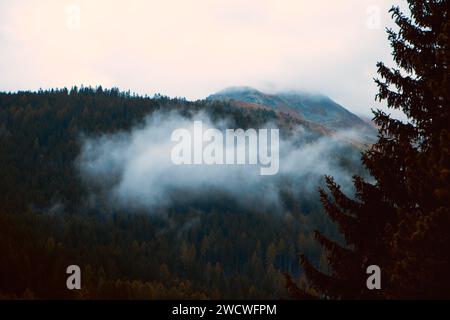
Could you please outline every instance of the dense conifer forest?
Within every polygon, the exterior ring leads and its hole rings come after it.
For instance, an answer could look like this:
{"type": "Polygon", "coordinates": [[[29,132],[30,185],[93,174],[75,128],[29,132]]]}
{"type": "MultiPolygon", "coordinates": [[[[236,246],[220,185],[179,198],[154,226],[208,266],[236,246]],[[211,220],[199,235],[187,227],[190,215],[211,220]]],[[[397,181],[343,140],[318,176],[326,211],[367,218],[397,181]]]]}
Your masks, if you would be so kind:
{"type": "MultiPolygon", "coordinates": [[[[114,89],[107,90],[99,88],[77,88],[34,92],[0,93],[0,174],[2,178],[0,197],[2,206],[0,210],[0,293],[2,297],[69,298],[289,298],[281,272],[288,272],[300,277],[298,253],[304,252],[321,266],[326,269],[320,248],[313,240],[312,230],[318,227],[329,235],[336,235],[335,229],[323,213],[318,197],[305,200],[301,206],[293,195],[285,194],[286,212],[264,212],[257,208],[242,208],[231,199],[216,194],[214,201],[208,201],[209,194],[199,203],[188,206],[176,206],[157,213],[140,210],[123,210],[107,208],[93,208],[85,205],[89,188],[82,181],[75,165],[83,136],[93,136],[129,130],[143,121],[150,113],[176,111],[187,115],[204,109],[212,119],[232,118],[238,128],[258,127],[269,121],[280,119],[280,115],[271,110],[238,108],[225,102],[211,101],[190,102],[183,99],[170,99],[164,96],[142,97],[114,89]],[[83,289],[75,293],[67,290],[65,268],[71,264],[79,264],[83,271],[83,289]]],[[[285,114],[281,121],[287,129],[294,120],[285,114]]]]}

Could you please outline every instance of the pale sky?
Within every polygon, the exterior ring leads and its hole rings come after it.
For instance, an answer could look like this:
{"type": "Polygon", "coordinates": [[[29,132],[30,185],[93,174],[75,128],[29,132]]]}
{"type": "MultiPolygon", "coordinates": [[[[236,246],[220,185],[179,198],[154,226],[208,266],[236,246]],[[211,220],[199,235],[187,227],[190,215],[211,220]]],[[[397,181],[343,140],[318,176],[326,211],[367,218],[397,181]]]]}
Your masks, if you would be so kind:
{"type": "Polygon", "coordinates": [[[103,0],[0,0],[0,91],[30,90],[85,85],[109,87],[116,86],[123,90],[152,95],[156,93],[193,99],[199,99],[226,87],[244,85],[271,92],[279,90],[296,89],[322,92],[357,114],[370,115],[370,107],[378,107],[373,98],[377,91],[372,79],[376,76],[376,61],[389,61],[391,51],[384,28],[392,23],[387,11],[393,4],[405,2],[392,0],[171,0],[150,1],[130,0],[125,1],[103,0]]]}

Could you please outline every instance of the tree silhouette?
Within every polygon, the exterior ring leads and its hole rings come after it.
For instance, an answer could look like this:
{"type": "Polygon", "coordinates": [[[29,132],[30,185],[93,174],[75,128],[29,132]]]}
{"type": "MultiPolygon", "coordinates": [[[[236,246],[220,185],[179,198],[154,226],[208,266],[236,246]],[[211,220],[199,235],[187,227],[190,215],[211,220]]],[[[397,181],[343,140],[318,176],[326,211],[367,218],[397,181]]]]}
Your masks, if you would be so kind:
{"type": "MultiPolygon", "coordinates": [[[[450,203],[449,185],[450,169],[449,96],[450,92],[449,75],[449,10],[450,2],[446,0],[408,0],[411,17],[403,14],[397,6],[389,10],[399,30],[387,30],[397,68],[390,68],[381,62],[377,64],[380,79],[374,80],[380,89],[376,99],[386,102],[389,108],[400,109],[409,119],[402,122],[379,110],[375,112],[374,122],[379,126],[378,141],[362,155],[362,161],[374,179],[373,183],[364,180],[359,176],[354,177],[355,197],[351,198],[345,195],[331,177],[326,178],[328,191],[320,190],[321,199],[327,213],[337,224],[346,241],[346,245],[332,241],[319,232],[315,233],[316,238],[328,253],[328,262],[332,270],[330,274],[319,272],[303,254],[301,263],[315,297],[336,299],[345,298],[450,298],[450,292],[450,203]],[[366,268],[372,264],[380,266],[382,273],[382,290],[368,290],[366,286],[366,268]]],[[[298,288],[287,274],[287,287],[296,297],[305,298],[311,297],[311,293],[298,288]]]]}

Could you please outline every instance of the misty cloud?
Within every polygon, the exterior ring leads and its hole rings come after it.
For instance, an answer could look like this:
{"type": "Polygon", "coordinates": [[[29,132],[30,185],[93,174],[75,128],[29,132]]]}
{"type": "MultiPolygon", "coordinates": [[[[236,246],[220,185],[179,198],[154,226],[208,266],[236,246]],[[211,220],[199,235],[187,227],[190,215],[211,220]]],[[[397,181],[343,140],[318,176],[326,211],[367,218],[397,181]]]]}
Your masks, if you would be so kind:
{"type": "MultiPolygon", "coordinates": [[[[338,155],[344,155],[355,163],[359,163],[359,153],[355,150],[351,156],[348,152],[348,145],[342,142],[339,137],[323,137],[307,143],[300,139],[308,133],[302,127],[298,127],[294,134],[289,137],[280,137],[280,145],[279,174],[272,176],[261,176],[257,165],[174,165],[171,160],[171,150],[176,143],[171,141],[171,134],[175,129],[184,128],[192,129],[194,120],[201,120],[206,127],[222,130],[234,127],[232,121],[212,122],[205,113],[199,113],[190,118],[184,117],[177,113],[156,113],[146,119],[145,123],[130,130],[132,131],[81,139],[82,148],[76,164],[87,187],[91,192],[91,200],[94,206],[99,201],[104,201],[115,208],[149,210],[169,207],[176,204],[186,204],[200,199],[212,201],[218,195],[225,196],[245,207],[254,208],[283,210],[284,204],[281,194],[284,190],[307,197],[314,193],[317,197],[317,189],[326,174],[331,174],[342,184],[345,190],[351,190],[351,176],[354,172],[340,165],[338,155]]],[[[345,137],[352,136],[356,137],[357,132],[345,132],[345,137]]],[[[275,124],[267,124],[264,128],[273,128],[275,124]]]]}

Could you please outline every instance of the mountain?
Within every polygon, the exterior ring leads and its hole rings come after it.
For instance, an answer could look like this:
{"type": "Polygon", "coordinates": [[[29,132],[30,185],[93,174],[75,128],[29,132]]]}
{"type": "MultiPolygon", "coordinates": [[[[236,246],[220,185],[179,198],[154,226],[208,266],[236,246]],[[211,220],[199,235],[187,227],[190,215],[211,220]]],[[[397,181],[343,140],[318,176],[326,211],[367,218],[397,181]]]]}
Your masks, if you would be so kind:
{"type": "Polygon", "coordinates": [[[334,131],[353,129],[360,130],[364,136],[371,136],[375,134],[375,129],[365,121],[349,111],[345,108],[326,96],[296,91],[282,92],[274,94],[267,94],[250,87],[231,87],[211,95],[206,100],[216,100],[227,101],[239,106],[246,106],[250,107],[271,109],[279,112],[286,113],[290,115],[322,126],[329,130],[334,131]]]}
{"type": "MultiPolygon", "coordinates": [[[[132,200],[124,207],[116,205],[116,196],[102,190],[109,183],[115,189],[115,178],[122,174],[115,169],[122,156],[112,149],[100,151],[111,156],[103,168],[109,179],[91,178],[81,172],[83,150],[91,147],[91,141],[109,141],[107,145],[123,144],[120,137],[132,136],[153,115],[162,119],[177,114],[188,120],[203,112],[214,122],[227,119],[238,128],[260,128],[275,121],[282,133],[289,134],[287,129],[302,125],[306,134],[292,137],[294,150],[304,140],[329,135],[321,125],[274,111],[268,102],[258,103],[239,102],[243,107],[237,107],[221,101],[190,101],[159,96],[155,98],[142,97],[114,89],[84,87],[33,92],[0,93],[0,245],[0,298],[30,297],[48,299],[90,298],[95,299],[259,299],[288,298],[281,276],[286,272],[297,275],[301,272],[297,253],[306,250],[318,266],[322,255],[310,230],[328,231],[332,235],[337,235],[333,225],[323,213],[316,188],[321,184],[323,174],[338,172],[343,176],[364,175],[358,156],[360,151],[345,145],[333,144],[333,148],[324,148],[323,144],[310,143],[307,150],[315,150],[325,163],[334,163],[331,167],[310,162],[306,153],[293,152],[284,168],[303,163],[298,168],[268,180],[259,180],[250,188],[243,188],[251,176],[222,173],[227,184],[222,188],[208,182],[217,176],[205,172],[198,187],[179,175],[183,187],[169,188],[161,193],[161,208],[137,208],[132,200]],[[65,268],[75,262],[82,266],[86,277],[81,290],[67,291],[65,268]]],[[[147,159],[146,166],[153,167],[159,180],[145,186],[152,192],[166,181],[179,178],[164,170],[157,160],[147,159]]],[[[163,123],[155,121],[151,132],[155,135],[141,142],[150,144],[166,135],[163,123]]],[[[128,153],[126,157],[141,161],[141,157],[128,153]]],[[[256,94],[255,99],[273,98],[256,94]]],[[[95,157],[88,163],[96,163],[95,157]]]]}

